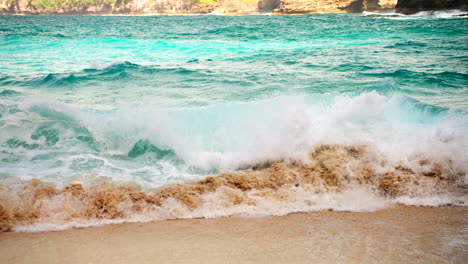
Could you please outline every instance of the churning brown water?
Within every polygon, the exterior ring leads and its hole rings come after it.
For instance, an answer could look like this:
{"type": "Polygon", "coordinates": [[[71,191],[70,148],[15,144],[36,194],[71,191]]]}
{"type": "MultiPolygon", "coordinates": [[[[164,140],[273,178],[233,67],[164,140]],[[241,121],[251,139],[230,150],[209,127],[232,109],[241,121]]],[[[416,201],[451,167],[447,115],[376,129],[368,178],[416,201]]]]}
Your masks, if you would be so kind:
{"type": "Polygon", "coordinates": [[[0,230],[9,231],[14,229],[28,231],[52,230],[83,226],[130,221],[143,221],[238,215],[281,215],[289,213],[330,209],[350,211],[372,211],[398,204],[413,204],[434,205],[426,200],[436,200],[436,205],[447,204],[464,205],[466,198],[466,187],[463,182],[464,172],[457,169],[449,159],[431,160],[421,157],[417,157],[405,166],[399,163],[392,164],[371,152],[367,146],[352,146],[324,145],[315,149],[304,159],[265,162],[247,170],[227,172],[200,180],[165,186],[158,189],[142,191],[138,185],[117,185],[110,183],[102,183],[85,187],[80,184],[72,184],[58,188],[35,179],[27,181],[14,180],[4,181],[0,186],[0,230]]]}

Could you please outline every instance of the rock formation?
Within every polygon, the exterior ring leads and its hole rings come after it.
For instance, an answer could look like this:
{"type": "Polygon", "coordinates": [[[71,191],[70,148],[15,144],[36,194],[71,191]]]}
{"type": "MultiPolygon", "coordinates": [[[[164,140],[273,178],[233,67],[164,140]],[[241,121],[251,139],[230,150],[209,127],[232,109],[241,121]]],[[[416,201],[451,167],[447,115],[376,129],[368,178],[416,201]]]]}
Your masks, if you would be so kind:
{"type": "Polygon", "coordinates": [[[281,2],[281,0],[260,0],[258,4],[258,9],[259,11],[264,13],[267,12],[271,12],[279,6],[281,2]]]}
{"type": "Polygon", "coordinates": [[[380,11],[386,9],[392,9],[395,7],[397,0],[236,0],[126,0],[0,0],[0,14],[55,14],[78,15],[121,14],[135,15],[144,14],[178,15],[189,14],[208,14],[214,12],[227,15],[269,13],[280,15],[295,14],[320,13],[344,13],[368,11],[380,11]]]}
{"type": "Polygon", "coordinates": [[[396,7],[396,11],[400,13],[407,14],[412,14],[423,11],[433,11],[440,10],[457,9],[461,10],[468,11],[468,0],[398,0],[396,7]]]}
{"type": "Polygon", "coordinates": [[[282,0],[278,8],[273,11],[277,14],[296,14],[319,13],[357,13],[365,11],[379,11],[383,9],[393,9],[397,1],[395,0],[347,0],[324,0],[320,1],[300,0],[282,0]]]}

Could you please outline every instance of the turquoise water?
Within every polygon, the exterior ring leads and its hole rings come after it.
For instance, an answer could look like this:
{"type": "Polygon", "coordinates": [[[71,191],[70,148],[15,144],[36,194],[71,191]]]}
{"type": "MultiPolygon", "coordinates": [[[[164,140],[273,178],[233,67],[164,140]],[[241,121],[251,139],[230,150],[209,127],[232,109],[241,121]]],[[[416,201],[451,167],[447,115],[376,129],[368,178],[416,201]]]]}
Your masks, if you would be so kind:
{"type": "Polygon", "coordinates": [[[436,159],[448,159],[466,177],[468,158],[468,19],[463,17],[321,14],[297,16],[150,16],[144,17],[0,16],[0,177],[27,179],[36,178],[59,185],[74,182],[89,184],[104,178],[111,181],[130,181],[152,187],[185,180],[198,179],[224,171],[244,169],[269,160],[296,158],[322,144],[369,145],[392,163],[409,164],[415,155],[436,159]]]}

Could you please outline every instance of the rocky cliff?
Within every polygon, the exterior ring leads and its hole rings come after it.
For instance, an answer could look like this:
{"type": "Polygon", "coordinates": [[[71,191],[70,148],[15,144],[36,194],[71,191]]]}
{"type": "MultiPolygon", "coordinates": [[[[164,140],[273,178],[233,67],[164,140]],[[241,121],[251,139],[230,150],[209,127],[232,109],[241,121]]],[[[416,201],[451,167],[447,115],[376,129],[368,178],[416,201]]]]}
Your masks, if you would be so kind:
{"type": "Polygon", "coordinates": [[[458,9],[468,11],[468,0],[398,0],[396,7],[396,11],[400,13],[407,14],[413,14],[422,11],[431,11],[453,9],[458,9]]]}
{"type": "Polygon", "coordinates": [[[387,9],[392,9],[395,7],[397,0],[236,0],[127,0],[0,0],[0,14],[59,14],[82,15],[117,14],[127,14],[131,15],[146,14],[163,14],[167,15],[176,14],[200,14],[217,13],[230,15],[241,14],[254,14],[271,12],[278,15],[291,14],[322,13],[337,13],[371,11],[379,11],[387,9]]]}
{"type": "Polygon", "coordinates": [[[383,9],[394,8],[397,1],[385,0],[387,1],[371,0],[324,0],[320,1],[302,0],[281,0],[280,4],[274,11],[274,13],[281,14],[295,14],[318,13],[341,13],[345,12],[352,13],[356,13],[366,11],[380,11],[383,9]]]}

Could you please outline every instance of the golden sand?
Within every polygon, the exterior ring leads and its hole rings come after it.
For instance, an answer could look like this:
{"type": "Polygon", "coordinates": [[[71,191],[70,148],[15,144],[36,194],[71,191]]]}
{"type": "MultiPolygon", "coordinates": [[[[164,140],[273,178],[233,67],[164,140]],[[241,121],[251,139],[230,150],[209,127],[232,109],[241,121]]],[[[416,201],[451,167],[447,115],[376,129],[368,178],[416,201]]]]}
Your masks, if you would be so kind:
{"type": "Polygon", "coordinates": [[[250,218],[231,217],[227,218],[174,220],[146,223],[131,223],[56,232],[34,233],[0,233],[0,263],[103,263],[301,263],[468,263],[468,209],[464,207],[400,207],[369,213],[341,212],[328,211],[294,214],[276,217],[250,218]]]}

